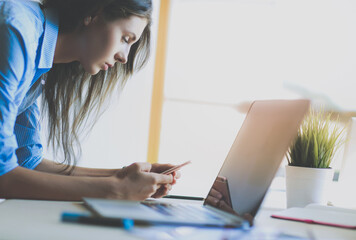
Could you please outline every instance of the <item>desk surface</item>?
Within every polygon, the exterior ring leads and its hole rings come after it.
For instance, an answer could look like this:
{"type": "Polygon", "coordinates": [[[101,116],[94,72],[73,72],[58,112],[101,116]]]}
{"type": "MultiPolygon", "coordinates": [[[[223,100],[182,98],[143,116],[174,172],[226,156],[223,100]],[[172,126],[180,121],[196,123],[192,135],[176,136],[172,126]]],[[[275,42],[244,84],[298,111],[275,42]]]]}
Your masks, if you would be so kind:
{"type": "MultiPolygon", "coordinates": [[[[0,239],[34,239],[38,240],[43,239],[98,239],[102,240],[107,239],[142,239],[131,235],[125,231],[119,228],[66,223],[60,222],[60,216],[63,211],[80,212],[88,212],[80,203],[50,201],[19,200],[6,200],[0,204],[0,239]]],[[[302,223],[274,219],[270,218],[271,213],[277,211],[272,209],[262,209],[256,218],[256,229],[260,229],[273,228],[288,234],[299,236],[311,239],[356,239],[356,230],[349,230],[337,228],[315,225],[310,225],[302,223]]],[[[221,238],[210,238],[212,239],[222,239],[221,238]]]]}

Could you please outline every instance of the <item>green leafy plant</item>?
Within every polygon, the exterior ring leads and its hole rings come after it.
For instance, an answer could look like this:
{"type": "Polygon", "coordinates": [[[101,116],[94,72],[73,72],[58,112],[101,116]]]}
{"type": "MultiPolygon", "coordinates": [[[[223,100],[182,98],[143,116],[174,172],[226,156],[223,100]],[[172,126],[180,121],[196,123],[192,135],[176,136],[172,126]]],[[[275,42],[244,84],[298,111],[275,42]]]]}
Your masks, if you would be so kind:
{"type": "Polygon", "coordinates": [[[331,119],[331,113],[325,115],[324,111],[317,112],[314,110],[310,110],[310,113],[307,115],[298,131],[298,134],[295,140],[290,147],[287,154],[288,165],[293,166],[316,168],[329,168],[335,153],[344,142],[343,135],[346,127],[340,127],[338,120],[334,123],[331,119]]]}

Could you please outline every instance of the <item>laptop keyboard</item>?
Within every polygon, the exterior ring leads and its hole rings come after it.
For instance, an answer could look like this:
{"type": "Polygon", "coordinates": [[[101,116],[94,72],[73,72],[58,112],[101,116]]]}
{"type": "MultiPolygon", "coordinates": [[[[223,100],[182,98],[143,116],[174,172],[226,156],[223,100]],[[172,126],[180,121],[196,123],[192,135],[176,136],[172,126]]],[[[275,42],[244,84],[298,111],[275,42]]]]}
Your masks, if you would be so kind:
{"type": "Polygon", "coordinates": [[[162,203],[158,203],[142,202],[142,204],[148,207],[157,212],[166,216],[172,216],[184,219],[190,219],[199,221],[200,220],[214,219],[215,220],[223,220],[222,218],[213,212],[205,208],[200,205],[195,206],[193,205],[171,204],[162,203]]]}

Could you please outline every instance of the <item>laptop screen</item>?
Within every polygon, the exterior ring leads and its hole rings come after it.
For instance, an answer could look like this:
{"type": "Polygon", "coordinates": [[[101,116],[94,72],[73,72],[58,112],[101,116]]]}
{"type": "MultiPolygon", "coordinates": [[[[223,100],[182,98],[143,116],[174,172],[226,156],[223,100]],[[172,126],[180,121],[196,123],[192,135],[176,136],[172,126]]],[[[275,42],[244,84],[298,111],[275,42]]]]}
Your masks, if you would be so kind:
{"type": "Polygon", "coordinates": [[[203,205],[209,205],[231,213],[237,213],[240,215],[247,213],[254,216],[259,208],[268,189],[282,161],[289,146],[296,136],[299,127],[305,115],[309,108],[309,100],[270,100],[266,101],[256,101],[252,103],[241,128],[208,195],[203,205]]]}

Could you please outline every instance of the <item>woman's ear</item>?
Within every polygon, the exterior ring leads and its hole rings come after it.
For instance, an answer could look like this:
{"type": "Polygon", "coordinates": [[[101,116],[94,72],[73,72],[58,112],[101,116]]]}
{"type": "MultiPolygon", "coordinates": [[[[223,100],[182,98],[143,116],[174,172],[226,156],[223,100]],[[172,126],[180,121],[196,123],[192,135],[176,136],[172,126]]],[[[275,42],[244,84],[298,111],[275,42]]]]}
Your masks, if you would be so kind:
{"type": "Polygon", "coordinates": [[[92,21],[92,17],[88,16],[90,17],[85,17],[84,20],[84,26],[88,26],[92,21]]]}
{"type": "Polygon", "coordinates": [[[93,17],[89,16],[84,18],[84,26],[87,26],[91,24],[92,23],[96,22],[98,20],[98,16],[97,15],[93,17]]]}

